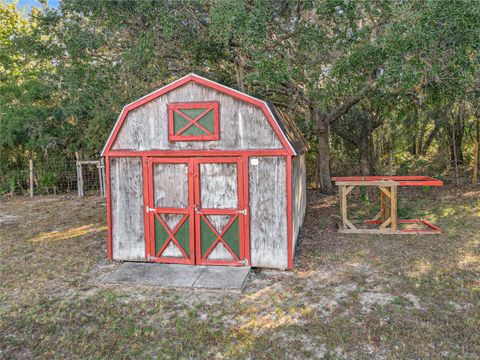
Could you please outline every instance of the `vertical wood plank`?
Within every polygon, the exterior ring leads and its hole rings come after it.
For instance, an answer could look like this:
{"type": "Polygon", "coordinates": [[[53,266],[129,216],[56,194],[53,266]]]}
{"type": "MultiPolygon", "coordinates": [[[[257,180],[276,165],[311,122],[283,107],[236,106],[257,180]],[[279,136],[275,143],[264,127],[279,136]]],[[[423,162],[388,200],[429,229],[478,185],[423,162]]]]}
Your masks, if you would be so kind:
{"type": "Polygon", "coordinates": [[[391,225],[391,230],[393,231],[397,231],[397,186],[391,186],[391,192],[390,207],[391,225]]]}
{"type": "Polygon", "coordinates": [[[82,165],[81,165],[80,161],[77,161],[76,163],[77,177],[77,185],[78,195],[80,198],[84,196],[83,181],[82,165]]]}
{"type": "Polygon", "coordinates": [[[381,200],[380,209],[381,214],[380,218],[382,221],[382,222],[386,220],[385,202],[385,195],[380,189],[380,196],[381,200]]]}
{"type": "Polygon", "coordinates": [[[144,218],[144,200],[142,166],[142,157],[130,157],[126,158],[110,158],[110,173],[112,221],[112,249],[113,258],[117,260],[137,260],[144,261],[146,252],[144,218]]]}
{"type": "Polygon", "coordinates": [[[258,161],[257,165],[249,164],[250,220],[251,266],[266,267],[285,269],[288,267],[288,254],[286,190],[286,162],[285,157],[280,156],[278,157],[257,157],[258,161]]]}
{"type": "Polygon", "coordinates": [[[305,154],[298,156],[292,157],[292,221],[293,243],[293,252],[295,255],[296,247],[298,242],[299,234],[303,224],[306,210],[306,171],[305,154]]]}
{"type": "Polygon", "coordinates": [[[347,201],[346,196],[347,198],[346,190],[346,186],[342,185],[341,187],[340,185],[340,204],[341,214],[342,218],[343,228],[346,229],[348,228],[347,221],[347,201]]]}
{"type": "Polygon", "coordinates": [[[98,177],[99,179],[100,193],[103,198],[104,192],[102,178],[101,164],[100,161],[97,163],[98,177]]]}

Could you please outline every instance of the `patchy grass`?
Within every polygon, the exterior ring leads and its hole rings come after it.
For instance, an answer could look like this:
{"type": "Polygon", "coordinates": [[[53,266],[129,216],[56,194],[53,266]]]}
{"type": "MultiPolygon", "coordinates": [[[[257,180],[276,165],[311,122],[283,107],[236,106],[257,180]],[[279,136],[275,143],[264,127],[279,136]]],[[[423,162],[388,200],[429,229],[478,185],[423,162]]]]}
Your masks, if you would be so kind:
{"type": "MultiPolygon", "coordinates": [[[[336,198],[310,191],[308,212],[293,272],[258,270],[244,293],[166,290],[149,287],[98,284],[96,277],[119,266],[106,260],[105,205],[100,198],[47,197],[2,199],[0,205],[1,268],[0,295],[0,358],[176,358],[478,358],[480,347],[478,338],[480,290],[480,192],[469,189],[441,188],[428,191],[402,190],[400,208],[407,209],[401,215],[421,217],[434,221],[445,231],[443,235],[410,235],[392,236],[338,235],[334,227],[338,220],[336,198]]],[[[362,215],[375,212],[375,195],[369,194],[368,201],[353,193],[352,198],[356,208],[368,208],[362,215]]]]}

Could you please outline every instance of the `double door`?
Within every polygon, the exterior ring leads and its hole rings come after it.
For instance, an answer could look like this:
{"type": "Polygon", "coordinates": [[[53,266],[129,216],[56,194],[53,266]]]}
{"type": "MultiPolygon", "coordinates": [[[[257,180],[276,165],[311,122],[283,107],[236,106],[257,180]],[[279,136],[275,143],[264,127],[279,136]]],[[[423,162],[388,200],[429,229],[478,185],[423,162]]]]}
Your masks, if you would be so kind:
{"type": "Polygon", "coordinates": [[[149,158],[147,164],[149,185],[146,212],[148,228],[147,236],[148,246],[148,260],[157,262],[208,265],[245,265],[245,243],[244,238],[247,210],[244,199],[243,186],[243,163],[240,157],[222,158],[149,158]]]}

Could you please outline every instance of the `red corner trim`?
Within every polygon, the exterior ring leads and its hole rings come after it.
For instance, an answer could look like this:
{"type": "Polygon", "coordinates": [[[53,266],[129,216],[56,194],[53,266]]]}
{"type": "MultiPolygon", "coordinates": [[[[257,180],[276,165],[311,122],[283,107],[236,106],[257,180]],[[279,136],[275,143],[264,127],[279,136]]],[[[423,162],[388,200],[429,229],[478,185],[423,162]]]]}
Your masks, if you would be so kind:
{"type": "Polygon", "coordinates": [[[286,170],[287,192],[287,224],[288,258],[288,269],[293,269],[293,243],[292,220],[292,163],[291,165],[292,160],[292,156],[286,156],[286,170]]]}
{"type": "Polygon", "coordinates": [[[111,198],[111,190],[110,167],[110,158],[107,156],[105,159],[106,184],[106,194],[107,216],[107,253],[108,259],[112,260],[113,256],[112,245],[112,221],[111,198]]]}

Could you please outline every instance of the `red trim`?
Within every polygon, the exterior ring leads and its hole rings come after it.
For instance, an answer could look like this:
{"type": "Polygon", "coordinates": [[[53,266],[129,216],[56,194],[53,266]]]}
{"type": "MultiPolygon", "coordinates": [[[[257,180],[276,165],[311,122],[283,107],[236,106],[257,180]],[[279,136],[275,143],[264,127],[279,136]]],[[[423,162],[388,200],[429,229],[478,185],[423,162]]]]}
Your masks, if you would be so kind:
{"type": "Polygon", "coordinates": [[[191,160],[183,158],[148,158],[148,206],[155,210],[145,214],[149,225],[148,242],[150,243],[149,248],[149,252],[147,255],[147,261],[150,257],[155,257],[149,260],[156,262],[186,264],[194,264],[194,253],[193,242],[194,234],[192,230],[193,224],[193,190],[191,189],[192,171],[191,160]],[[171,163],[186,164],[188,168],[188,178],[189,194],[188,207],[184,208],[157,208],[154,203],[154,189],[153,166],[157,163],[171,163]],[[154,221],[156,216],[160,218],[157,214],[165,213],[186,214],[173,230],[169,229],[162,218],[160,221],[169,235],[169,238],[157,253],[155,246],[154,221]],[[187,219],[190,223],[190,246],[189,257],[173,236],[179,228],[178,224],[183,224],[187,219]],[[161,256],[159,257],[170,241],[171,239],[179,249],[184,257],[182,258],[161,256]]]}
{"type": "Polygon", "coordinates": [[[149,197],[148,174],[148,160],[146,156],[142,156],[142,170],[143,186],[144,204],[143,208],[144,216],[144,226],[145,248],[145,257],[147,260],[150,253],[151,253],[149,237],[149,230],[150,232],[149,226],[148,215],[146,211],[146,207],[148,203],[149,197]]]}
{"type": "Polygon", "coordinates": [[[218,140],[220,139],[219,124],[219,102],[185,102],[183,103],[172,103],[168,105],[168,127],[169,141],[197,141],[218,140]],[[213,133],[197,122],[211,111],[213,111],[214,127],[213,133]],[[175,112],[184,118],[190,122],[176,133],[175,134],[174,117],[175,112]],[[206,109],[203,113],[193,119],[178,110],[184,110],[186,109],[206,109]],[[192,126],[196,126],[206,133],[204,135],[181,135],[192,126]]]}
{"type": "MultiPolygon", "coordinates": [[[[245,188],[244,180],[246,175],[248,181],[248,172],[243,169],[243,158],[221,157],[204,158],[147,158],[146,166],[147,172],[147,195],[144,194],[144,199],[150,208],[154,208],[153,167],[155,163],[184,163],[188,164],[189,188],[189,208],[157,208],[149,213],[144,212],[146,218],[148,233],[146,236],[146,248],[148,251],[146,258],[148,260],[150,256],[155,258],[149,261],[168,263],[215,265],[225,265],[244,266],[238,261],[245,258],[250,262],[250,253],[248,249],[248,256],[246,256],[245,231],[244,227],[248,226],[248,208],[247,211],[247,216],[241,216],[236,210],[244,208],[245,200],[245,196],[243,192],[245,188]],[[199,166],[200,163],[237,163],[237,186],[238,208],[214,209],[200,208],[201,214],[194,211],[195,204],[200,204],[200,198],[199,185],[200,187],[199,166]],[[220,214],[225,215],[234,215],[233,217],[218,237],[220,238],[237,217],[239,220],[239,242],[240,256],[235,255],[229,246],[222,241],[222,243],[232,255],[235,260],[216,260],[200,259],[201,251],[201,242],[194,239],[200,239],[200,216],[204,215],[211,215],[220,214]],[[160,257],[155,252],[155,243],[153,226],[154,216],[163,213],[184,214],[190,218],[181,220],[190,221],[190,258],[160,257]]],[[[178,226],[178,223],[175,230],[170,231],[166,230],[171,237],[166,242],[160,252],[166,247],[171,239],[176,244],[174,237],[178,226]]]]}
{"type": "Polygon", "coordinates": [[[250,246],[250,223],[249,190],[249,157],[244,154],[243,159],[243,169],[244,200],[244,207],[247,211],[247,215],[245,217],[245,223],[243,227],[244,231],[244,258],[247,259],[249,267],[251,265],[250,246]]]}
{"type": "Polygon", "coordinates": [[[262,150],[258,150],[252,149],[254,150],[160,150],[142,151],[120,150],[114,150],[109,152],[109,157],[136,157],[140,156],[159,157],[173,157],[177,158],[184,157],[202,157],[215,156],[219,157],[236,156],[283,156],[288,155],[288,152],[282,149],[262,150]]]}
{"type": "MultiPolygon", "coordinates": [[[[206,260],[215,247],[217,246],[219,242],[222,242],[223,246],[230,252],[232,256],[235,260],[239,261],[240,259],[233,251],[223,238],[225,233],[239,216],[237,214],[233,216],[219,233],[210,222],[206,216],[202,214],[201,217],[215,234],[217,238],[212,244],[205,254],[202,258],[202,260],[206,260]]],[[[241,253],[240,256],[241,258],[241,253]]]]}
{"type": "Polygon", "coordinates": [[[111,148],[129,111],[130,111],[171,91],[189,82],[193,82],[215,90],[233,97],[240,100],[251,104],[260,108],[269,122],[288,154],[295,155],[295,154],[283,133],[281,131],[265,102],[257,99],[214,82],[200,77],[193,74],[190,74],[132,103],[124,107],[113,130],[108,140],[102,155],[105,156],[110,156],[111,148]]]}
{"type": "Polygon", "coordinates": [[[112,241],[112,223],[111,200],[111,190],[110,167],[110,159],[107,155],[105,158],[106,186],[106,194],[107,216],[107,253],[108,259],[113,260],[112,241]]]}
{"type": "Polygon", "coordinates": [[[291,178],[292,172],[292,164],[291,166],[292,156],[286,156],[286,171],[287,193],[287,230],[288,252],[288,269],[293,269],[293,242],[292,221],[292,176],[291,178]]]}
{"type": "Polygon", "coordinates": [[[191,253],[190,260],[190,264],[193,265],[195,264],[195,224],[194,219],[195,219],[194,196],[194,185],[195,181],[194,180],[195,176],[194,167],[194,160],[189,158],[188,165],[188,172],[189,180],[188,178],[189,194],[189,199],[191,199],[190,204],[190,249],[191,253]]]}
{"type": "Polygon", "coordinates": [[[166,240],[164,244],[159,251],[155,250],[156,254],[156,257],[160,257],[163,252],[167,247],[170,242],[173,242],[180,251],[185,259],[189,259],[190,258],[186,253],[183,248],[178,242],[175,235],[183,224],[187,221],[189,217],[189,213],[187,208],[187,214],[182,217],[182,218],[173,229],[170,229],[168,225],[158,213],[153,214],[159,221],[169,235],[168,239],[166,240]]]}
{"type": "Polygon", "coordinates": [[[399,186],[443,186],[443,182],[437,179],[431,177],[425,176],[350,176],[348,177],[332,177],[332,181],[375,181],[388,180],[395,181],[399,182],[399,186]]]}
{"type": "MultiPolygon", "coordinates": [[[[405,233],[416,233],[420,232],[429,233],[442,233],[442,231],[438,226],[427,220],[423,219],[400,219],[402,220],[397,220],[397,223],[419,223],[424,225],[430,229],[401,229],[400,232],[405,233]]],[[[382,220],[367,220],[363,223],[374,225],[378,225],[382,224],[382,220]]]]}
{"type": "Polygon", "coordinates": [[[195,230],[196,242],[196,264],[201,265],[244,265],[239,262],[245,258],[244,251],[244,234],[245,216],[242,216],[236,211],[244,209],[243,178],[243,163],[241,158],[225,157],[217,157],[215,158],[199,158],[193,160],[195,165],[194,173],[196,174],[194,191],[195,203],[198,210],[196,213],[195,222],[196,232],[195,230]],[[218,209],[202,208],[200,192],[200,174],[199,165],[202,163],[237,163],[237,209],[226,208],[218,209]],[[240,222],[239,227],[239,243],[240,255],[238,258],[223,240],[222,243],[232,255],[233,260],[209,260],[205,258],[213,248],[212,245],[207,253],[202,258],[201,247],[201,238],[200,231],[201,217],[204,217],[210,227],[214,230],[208,219],[205,218],[204,215],[234,215],[227,225],[220,234],[215,230],[217,238],[213,243],[218,243],[227,228],[232,224],[234,220],[238,217],[240,222]]]}

